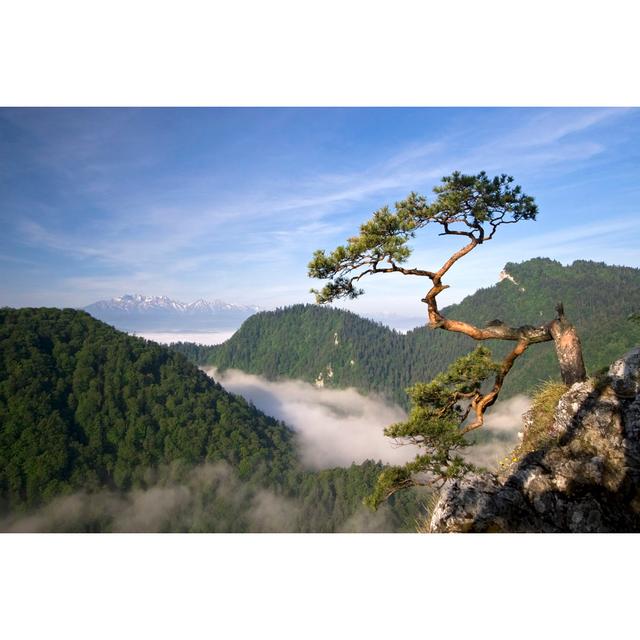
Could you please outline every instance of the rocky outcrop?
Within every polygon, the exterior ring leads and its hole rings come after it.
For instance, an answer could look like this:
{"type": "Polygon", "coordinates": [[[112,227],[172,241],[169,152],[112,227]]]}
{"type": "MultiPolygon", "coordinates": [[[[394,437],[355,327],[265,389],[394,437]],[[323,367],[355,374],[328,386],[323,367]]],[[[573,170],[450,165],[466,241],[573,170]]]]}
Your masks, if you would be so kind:
{"type": "MultiPolygon", "coordinates": [[[[452,483],[444,489],[432,513],[429,530],[433,532],[619,532],[640,531],[640,348],[636,348],[611,365],[607,375],[601,379],[574,384],[560,399],[543,445],[513,463],[500,474],[487,473],[468,476],[452,483]]],[[[528,424],[525,414],[525,430],[533,428],[530,416],[528,424]]]]}

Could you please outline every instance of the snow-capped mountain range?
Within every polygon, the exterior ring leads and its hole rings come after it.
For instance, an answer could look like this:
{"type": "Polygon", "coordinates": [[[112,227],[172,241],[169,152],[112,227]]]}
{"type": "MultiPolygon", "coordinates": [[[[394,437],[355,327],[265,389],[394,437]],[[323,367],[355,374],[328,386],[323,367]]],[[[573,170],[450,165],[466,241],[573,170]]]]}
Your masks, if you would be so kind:
{"type": "Polygon", "coordinates": [[[218,300],[208,301],[200,299],[192,303],[186,303],[174,300],[166,296],[146,296],[139,294],[127,294],[120,297],[99,301],[87,306],[84,310],[99,319],[125,331],[213,331],[237,329],[244,320],[254,313],[260,310],[257,306],[237,305],[218,300]]]}

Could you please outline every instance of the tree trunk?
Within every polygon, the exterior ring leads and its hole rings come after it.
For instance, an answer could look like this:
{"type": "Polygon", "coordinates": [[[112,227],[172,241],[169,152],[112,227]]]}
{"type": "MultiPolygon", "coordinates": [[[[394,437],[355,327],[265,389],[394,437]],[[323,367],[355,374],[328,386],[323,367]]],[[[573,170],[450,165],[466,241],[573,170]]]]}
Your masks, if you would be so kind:
{"type": "Polygon", "coordinates": [[[431,279],[435,282],[423,300],[428,306],[429,327],[464,334],[476,340],[488,340],[493,339],[518,341],[518,343],[502,363],[500,372],[496,377],[493,389],[484,395],[479,395],[472,404],[477,419],[464,429],[464,433],[482,426],[486,409],[495,402],[501,390],[506,376],[510,371],[515,360],[532,344],[554,341],[561,375],[563,382],[569,386],[586,380],[587,376],[582,354],[581,342],[574,326],[566,320],[563,305],[560,301],[556,307],[557,315],[555,319],[540,326],[524,325],[517,327],[510,327],[499,320],[495,320],[480,328],[466,322],[448,319],[442,315],[438,309],[436,296],[447,287],[440,282],[439,277],[431,279]]]}
{"type": "Polygon", "coordinates": [[[549,325],[549,329],[554,341],[562,379],[565,384],[570,386],[577,382],[583,382],[587,377],[583,359],[581,343],[575,327],[566,320],[562,303],[559,303],[556,308],[559,317],[549,325]]]}

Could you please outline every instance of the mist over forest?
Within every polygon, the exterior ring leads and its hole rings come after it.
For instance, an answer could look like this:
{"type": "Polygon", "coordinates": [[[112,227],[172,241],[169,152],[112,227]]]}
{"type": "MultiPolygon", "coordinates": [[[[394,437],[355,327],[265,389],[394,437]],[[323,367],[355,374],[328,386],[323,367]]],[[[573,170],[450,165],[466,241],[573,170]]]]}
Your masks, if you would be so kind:
{"type": "MultiPolygon", "coordinates": [[[[395,444],[383,434],[384,428],[395,422],[406,420],[407,414],[402,408],[375,394],[365,395],[354,389],[326,389],[300,380],[271,381],[259,376],[235,370],[217,371],[214,367],[202,369],[227,390],[240,395],[266,414],[281,420],[294,429],[302,461],[309,469],[319,469],[377,460],[387,464],[403,464],[415,457],[419,451],[416,446],[395,444]]],[[[465,452],[467,458],[479,466],[493,467],[518,441],[518,433],[522,428],[522,415],[530,406],[529,397],[518,394],[489,410],[482,441],[465,452]]]]}

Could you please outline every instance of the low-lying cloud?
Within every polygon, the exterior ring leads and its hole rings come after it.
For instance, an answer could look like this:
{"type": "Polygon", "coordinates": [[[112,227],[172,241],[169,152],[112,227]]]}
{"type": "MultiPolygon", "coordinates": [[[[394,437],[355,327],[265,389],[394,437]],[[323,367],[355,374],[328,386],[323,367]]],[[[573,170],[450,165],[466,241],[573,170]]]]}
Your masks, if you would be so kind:
{"type": "Polygon", "coordinates": [[[515,438],[523,426],[522,416],[531,406],[531,401],[529,397],[521,394],[513,397],[507,400],[497,402],[494,406],[490,408],[486,415],[484,428],[491,432],[498,434],[505,434],[515,438]]]}
{"type": "MultiPolygon", "coordinates": [[[[292,532],[308,530],[308,518],[315,514],[299,498],[285,497],[263,487],[253,486],[241,480],[233,468],[227,462],[206,463],[177,474],[174,467],[148,471],[155,484],[147,488],[121,492],[104,490],[93,493],[81,492],[55,498],[49,503],[28,513],[13,513],[0,519],[0,532],[23,533],[67,532],[196,532],[292,532]]],[[[360,504],[338,529],[342,532],[389,532],[394,530],[392,514],[388,505],[384,505],[375,513],[360,504]]]]}
{"type": "Polygon", "coordinates": [[[48,504],[27,514],[13,514],[0,520],[0,532],[17,532],[109,531],[116,532],[186,532],[193,531],[226,532],[242,531],[257,532],[284,532],[296,530],[301,510],[294,500],[280,496],[263,488],[254,488],[239,479],[231,466],[224,461],[213,463],[205,463],[190,470],[178,479],[174,469],[168,468],[156,472],[156,484],[145,489],[136,489],[123,493],[105,490],[94,493],[79,492],[56,498],[48,504]]]}
{"type": "MultiPolygon", "coordinates": [[[[377,396],[366,396],[353,389],[340,390],[321,388],[298,380],[270,381],[262,377],[235,370],[220,371],[207,367],[206,371],[228,390],[242,396],[263,412],[285,422],[297,432],[302,463],[313,469],[346,466],[372,459],[391,464],[401,464],[413,458],[418,451],[418,447],[394,445],[383,433],[384,427],[407,418],[406,413],[399,407],[389,403],[377,396]]],[[[483,441],[463,451],[465,458],[477,465],[492,468],[518,444],[518,434],[522,429],[522,415],[530,406],[530,399],[524,395],[519,395],[499,402],[488,411],[482,431],[483,441]]]]}
{"type": "Polygon", "coordinates": [[[384,428],[393,423],[406,419],[406,414],[400,407],[388,403],[376,396],[365,396],[354,389],[339,390],[322,388],[299,380],[270,381],[258,376],[235,370],[228,370],[222,373],[211,367],[204,370],[230,392],[241,395],[266,414],[283,421],[297,432],[302,463],[312,469],[350,466],[352,462],[360,463],[366,460],[377,460],[392,464],[402,464],[416,456],[417,448],[412,446],[395,446],[383,433],[384,428]]]}
{"type": "Polygon", "coordinates": [[[470,447],[464,451],[464,457],[474,464],[491,469],[496,468],[498,464],[519,442],[519,434],[523,427],[523,415],[531,406],[531,399],[524,395],[518,395],[504,401],[500,401],[487,412],[484,426],[480,429],[489,441],[481,442],[470,447]]]}

